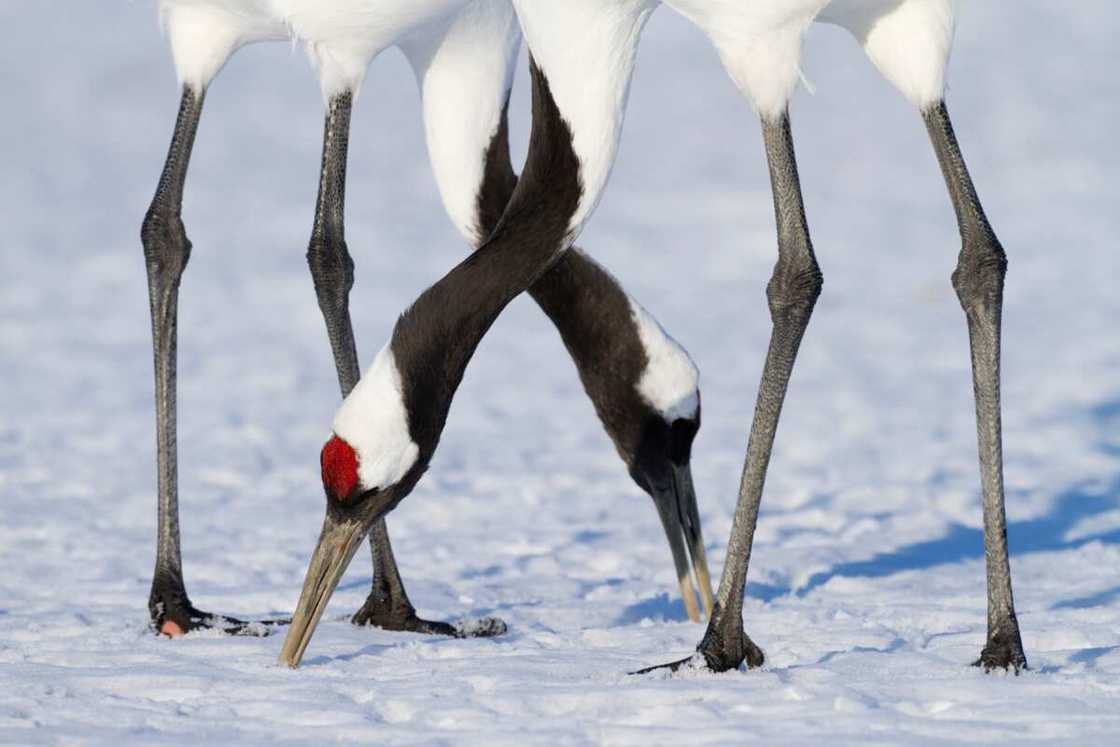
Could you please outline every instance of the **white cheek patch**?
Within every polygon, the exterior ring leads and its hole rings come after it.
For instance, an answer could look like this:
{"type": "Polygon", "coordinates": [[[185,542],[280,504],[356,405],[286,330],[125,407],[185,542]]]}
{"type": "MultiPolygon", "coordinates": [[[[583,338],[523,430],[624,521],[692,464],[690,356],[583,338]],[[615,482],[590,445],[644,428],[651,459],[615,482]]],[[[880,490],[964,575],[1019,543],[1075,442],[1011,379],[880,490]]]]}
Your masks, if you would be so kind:
{"type": "Polygon", "coordinates": [[[667,422],[695,417],[699,406],[699,395],[698,391],[699,371],[683,347],[667,334],[660,324],[634,300],[630,299],[632,313],[648,362],[636,387],[642,398],[663,416],[667,422]]]}
{"type": "Polygon", "coordinates": [[[386,488],[400,481],[417,461],[419,449],[410,436],[407,412],[404,405],[400,374],[390,347],[386,345],[378,354],[372,364],[337,412],[332,427],[333,432],[353,447],[358,456],[358,476],[363,489],[386,488]]]}

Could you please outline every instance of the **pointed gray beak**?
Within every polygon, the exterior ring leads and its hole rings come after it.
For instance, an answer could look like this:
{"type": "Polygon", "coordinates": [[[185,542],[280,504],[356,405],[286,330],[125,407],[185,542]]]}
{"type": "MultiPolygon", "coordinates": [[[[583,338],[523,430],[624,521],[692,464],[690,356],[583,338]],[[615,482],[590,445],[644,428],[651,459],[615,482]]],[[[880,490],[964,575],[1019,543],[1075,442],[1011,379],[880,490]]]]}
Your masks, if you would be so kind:
{"type": "Polygon", "coordinates": [[[311,559],[298,605],[294,615],[280,655],[280,662],[292,668],[298,666],[327,605],[341,578],[367,533],[367,526],[360,521],[333,519],[329,513],[325,520],[318,544],[311,559]]]}
{"type": "Polygon", "coordinates": [[[694,572],[706,616],[711,617],[714,602],[695,493],[690,467],[686,465],[673,465],[672,478],[668,485],[653,489],[653,497],[671,549],[683,600],[690,620],[698,623],[701,619],[696,601],[692,578],[694,572]]]}

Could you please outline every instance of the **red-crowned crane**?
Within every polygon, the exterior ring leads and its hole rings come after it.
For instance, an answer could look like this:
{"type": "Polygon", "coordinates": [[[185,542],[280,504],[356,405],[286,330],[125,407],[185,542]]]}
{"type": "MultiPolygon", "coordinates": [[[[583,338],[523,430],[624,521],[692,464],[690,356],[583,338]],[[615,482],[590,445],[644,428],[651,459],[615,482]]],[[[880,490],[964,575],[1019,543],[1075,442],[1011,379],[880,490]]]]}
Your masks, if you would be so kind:
{"type": "MultiPolygon", "coordinates": [[[[326,602],[361,536],[410,491],[432,456],[455,388],[477,343],[506,304],[564,256],[598,204],[616,154],[636,52],[644,24],[660,2],[650,0],[513,0],[533,60],[534,118],[528,161],[504,217],[486,244],[427,291],[402,316],[376,364],[387,374],[364,381],[344,403],[335,420],[335,436],[323,451],[327,517],[281,657],[289,666],[297,665],[326,602]],[[356,450],[358,464],[392,465],[367,472],[338,469],[338,456],[356,450]],[[368,424],[357,443],[346,443],[360,423],[368,424]],[[390,401],[398,414],[393,423],[383,419],[390,401]]],[[[773,190],[779,255],[766,293],[773,327],[750,434],[738,502],[716,606],[696,655],[686,661],[718,671],[763,663],[763,652],[743,633],[742,604],[752,541],[776,428],[799,346],[823,284],[804,211],[787,106],[798,81],[803,35],[814,20],[839,24],[854,35],[875,65],[919,110],[929,133],[955,209],[963,245],[952,281],[968,322],[976,399],[988,586],[988,631],[978,666],[1019,670],[1026,666],[1012,595],[1004,509],[999,392],[999,351],[1005,254],[983,211],[956,140],[944,99],[944,77],[954,29],[954,0],[664,0],[708,34],[735,84],[759,111],[773,190]]]]}
{"type": "MultiPolygon", "coordinates": [[[[305,44],[317,68],[327,108],[320,185],[308,255],[315,290],[326,324],[343,396],[359,382],[359,367],[348,307],[354,267],[344,238],[343,206],[351,108],[370,61],[386,48],[399,47],[414,69],[421,91],[427,144],[441,197],[457,229],[477,246],[496,225],[517,183],[508,152],[506,108],[521,37],[509,0],[160,0],[182,89],[181,103],[169,155],[141,231],[149,282],[155,358],[159,496],[157,556],[149,605],[153,628],[170,636],[207,626],[233,633],[258,633],[262,626],[199,611],[188,598],[182,572],[178,520],[176,436],[176,321],[179,280],[192,250],[181,217],[184,182],[206,90],[231,54],[247,42],[298,39],[305,44]]],[[[636,483],[652,496],[668,538],[686,610],[693,621],[700,618],[691,578],[694,571],[705,611],[711,614],[712,594],[689,464],[692,441],[700,424],[699,376],[689,356],[642,307],[628,297],[614,278],[584,254],[572,250],[548,272],[535,277],[530,292],[560,332],[600,418],[636,483]]],[[[369,528],[373,559],[373,589],[352,621],[390,629],[456,636],[498,634],[506,630],[503,621],[488,618],[465,627],[418,618],[399,575],[384,521],[379,518],[369,528]]],[[[337,427],[357,444],[389,434],[383,424],[395,426],[403,415],[396,400],[369,400],[367,394],[399,386],[391,360],[381,357],[367,374],[370,384],[358,391],[370,407],[385,405],[374,420],[341,419],[337,427]]],[[[398,477],[407,455],[365,453],[359,472],[369,482],[398,477]]],[[[478,286],[460,298],[443,297],[449,307],[469,308],[484,288],[478,286]]],[[[452,349],[459,342],[449,338],[440,342],[452,349]]]]}

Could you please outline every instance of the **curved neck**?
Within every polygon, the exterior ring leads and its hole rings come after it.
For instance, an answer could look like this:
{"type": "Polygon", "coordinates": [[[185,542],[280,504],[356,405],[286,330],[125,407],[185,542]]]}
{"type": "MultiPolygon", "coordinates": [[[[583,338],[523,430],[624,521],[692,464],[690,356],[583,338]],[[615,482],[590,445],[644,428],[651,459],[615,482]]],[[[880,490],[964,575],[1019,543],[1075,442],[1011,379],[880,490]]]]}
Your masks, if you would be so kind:
{"type": "Polygon", "coordinates": [[[533,124],[526,166],[504,213],[489,239],[476,251],[430,288],[401,316],[394,330],[391,347],[400,370],[412,438],[421,448],[421,461],[426,462],[437,444],[452,399],[476,347],[505,306],[544,273],[570,244],[569,228],[581,195],[579,161],[573,149],[571,131],[561,117],[543,73],[534,65],[530,65],[533,88],[533,124]]]}

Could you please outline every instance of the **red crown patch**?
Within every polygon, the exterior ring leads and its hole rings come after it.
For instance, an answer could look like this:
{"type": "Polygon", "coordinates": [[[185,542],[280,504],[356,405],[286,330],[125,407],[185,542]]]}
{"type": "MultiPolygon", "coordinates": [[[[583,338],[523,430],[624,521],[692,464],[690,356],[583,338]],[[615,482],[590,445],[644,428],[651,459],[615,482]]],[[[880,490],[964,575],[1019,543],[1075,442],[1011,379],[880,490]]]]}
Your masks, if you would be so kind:
{"type": "Polygon", "coordinates": [[[356,453],[350,445],[337,436],[333,436],[322,449],[321,456],[321,464],[322,478],[325,489],[337,500],[344,501],[348,498],[358,483],[358,458],[356,453]]]}

